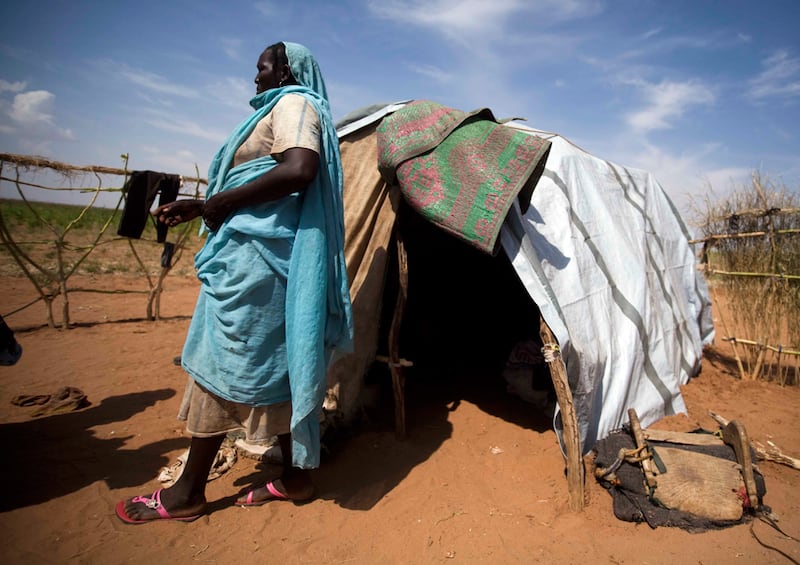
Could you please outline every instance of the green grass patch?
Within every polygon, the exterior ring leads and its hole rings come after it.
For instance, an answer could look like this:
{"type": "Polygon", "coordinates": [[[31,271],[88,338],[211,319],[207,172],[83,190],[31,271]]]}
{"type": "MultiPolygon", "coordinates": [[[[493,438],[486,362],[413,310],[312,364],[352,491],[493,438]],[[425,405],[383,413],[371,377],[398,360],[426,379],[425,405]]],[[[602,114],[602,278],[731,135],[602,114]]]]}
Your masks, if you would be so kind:
{"type": "MultiPolygon", "coordinates": [[[[66,272],[72,272],[72,267],[78,264],[75,274],[94,274],[111,273],[143,276],[144,272],[131,249],[131,244],[141,259],[148,274],[155,275],[161,271],[160,261],[163,245],[158,243],[154,219],[148,219],[140,240],[122,238],[116,234],[123,211],[104,208],[88,208],[75,205],[0,199],[0,214],[14,244],[41,268],[54,274],[58,269],[58,244],[61,240],[60,256],[66,272]],[[67,229],[78,217],[80,220],[67,229]]],[[[189,224],[184,252],[175,274],[183,275],[193,273],[191,257],[202,246],[204,239],[198,236],[201,221],[199,217],[189,224]]],[[[0,245],[0,274],[16,276],[24,274],[10,255],[9,245],[0,245]]],[[[185,225],[169,230],[167,240],[174,243],[184,231],[185,225]]]]}
{"type": "MultiPolygon", "coordinates": [[[[84,209],[82,206],[52,203],[36,202],[6,199],[1,199],[0,205],[4,219],[8,228],[23,226],[32,229],[50,225],[64,228],[71,222],[80,216],[84,209]]],[[[113,224],[117,223],[122,214],[121,210],[116,211],[112,209],[102,208],[89,208],[75,225],[74,229],[89,230],[100,230],[110,218],[113,224]]]]}

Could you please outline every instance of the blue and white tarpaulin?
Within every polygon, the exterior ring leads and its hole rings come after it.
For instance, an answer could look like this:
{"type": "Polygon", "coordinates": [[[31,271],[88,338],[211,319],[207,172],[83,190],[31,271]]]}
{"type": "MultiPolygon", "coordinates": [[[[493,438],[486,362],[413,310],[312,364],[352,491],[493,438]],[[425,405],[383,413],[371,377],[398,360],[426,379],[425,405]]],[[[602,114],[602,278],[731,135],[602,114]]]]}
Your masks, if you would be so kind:
{"type": "MultiPolygon", "coordinates": [[[[665,416],[686,411],[679,388],[699,372],[703,346],[713,341],[714,333],[708,289],[697,265],[687,229],[675,207],[652,175],[644,171],[622,167],[590,155],[559,136],[530,130],[531,134],[546,136],[552,143],[546,169],[534,191],[529,208],[523,216],[516,205],[503,225],[502,244],[518,275],[558,340],[574,400],[583,451],[588,452],[596,441],[627,422],[627,408],[635,408],[644,427],[665,416]]],[[[560,417],[556,414],[556,431],[561,431],[560,417]]]]}

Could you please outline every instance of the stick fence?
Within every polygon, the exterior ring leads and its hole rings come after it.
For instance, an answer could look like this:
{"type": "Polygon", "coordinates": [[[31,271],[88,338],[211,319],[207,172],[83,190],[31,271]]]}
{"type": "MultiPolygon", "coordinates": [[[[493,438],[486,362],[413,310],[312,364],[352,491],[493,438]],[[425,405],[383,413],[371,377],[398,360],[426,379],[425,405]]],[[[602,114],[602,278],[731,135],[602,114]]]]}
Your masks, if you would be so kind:
{"type": "MultiPolygon", "coordinates": [[[[130,174],[127,154],[122,155],[123,167],[78,166],[38,157],[0,153],[0,182],[12,184],[20,201],[47,235],[44,239],[24,240],[24,233],[17,233],[0,206],[0,242],[24,276],[28,279],[37,291],[38,298],[3,316],[9,316],[40,302],[45,303],[48,326],[66,329],[70,327],[70,294],[75,292],[125,294],[129,293],[148,294],[145,317],[149,320],[160,319],[160,300],[164,280],[181,258],[193,223],[187,223],[178,231],[171,259],[160,267],[159,273],[151,273],[142,258],[135,242],[131,239],[109,236],[108,232],[125,201],[124,186],[130,174]],[[99,247],[126,241],[139,274],[146,283],[146,288],[139,290],[120,290],[112,291],[70,286],[69,280],[99,247]],[[81,206],[74,218],[61,225],[44,217],[29,197],[32,190],[39,191],[77,191],[89,195],[89,202],[81,206]],[[108,210],[108,217],[94,234],[89,235],[89,242],[78,242],[74,237],[76,228],[96,204],[99,196],[104,193],[118,194],[114,208],[108,210]],[[95,178],[96,184],[90,187],[57,187],[33,181],[41,172],[48,172],[62,178],[95,178]],[[104,187],[104,176],[121,179],[120,186],[104,187]],[[54,315],[54,303],[59,296],[61,300],[60,318],[54,315]],[[36,247],[45,249],[35,253],[36,247]]],[[[208,183],[198,175],[194,177],[183,177],[184,186],[193,184],[193,191],[188,193],[182,188],[180,196],[200,197],[200,186],[208,183]]],[[[156,241],[143,238],[140,245],[152,245],[156,241]]]]}

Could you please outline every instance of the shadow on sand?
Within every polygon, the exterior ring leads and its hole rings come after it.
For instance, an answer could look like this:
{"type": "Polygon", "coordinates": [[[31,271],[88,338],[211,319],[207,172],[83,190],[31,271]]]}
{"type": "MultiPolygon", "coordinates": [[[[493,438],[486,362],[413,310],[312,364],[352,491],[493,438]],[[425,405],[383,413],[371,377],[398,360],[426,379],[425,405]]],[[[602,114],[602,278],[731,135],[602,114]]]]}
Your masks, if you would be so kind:
{"type": "MultiPolygon", "coordinates": [[[[319,499],[332,501],[345,509],[366,511],[372,508],[389,493],[417,466],[431,457],[454,432],[449,413],[458,410],[463,402],[468,402],[499,418],[535,432],[551,430],[551,415],[539,412],[529,404],[509,394],[501,376],[491,377],[484,372],[459,371],[457,376],[450,376],[449,372],[433,374],[425,373],[409,374],[406,390],[407,422],[407,438],[400,442],[395,437],[392,393],[389,382],[381,383],[381,396],[362,422],[356,428],[325,435],[321,467],[313,475],[319,499]]],[[[263,463],[258,465],[255,472],[237,478],[234,484],[242,488],[240,494],[255,486],[279,477],[281,466],[263,463]]],[[[232,502],[232,497],[223,501],[211,502],[210,512],[232,502]]]]}
{"type": "Polygon", "coordinates": [[[0,440],[10,454],[0,472],[4,493],[0,500],[0,512],[41,503],[74,492],[102,479],[113,489],[141,485],[152,479],[152,470],[169,463],[164,454],[187,446],[186,438],[172,438],[156,442],[134,449],[124,449],[124,445],[132,436],[97,437],[91,427],[116,422],[122,422],[160,401],[173,397],[177,391],[166,388],[109,397],[81,411],[43,417],[23,422],[0,425],[0,440]]]}

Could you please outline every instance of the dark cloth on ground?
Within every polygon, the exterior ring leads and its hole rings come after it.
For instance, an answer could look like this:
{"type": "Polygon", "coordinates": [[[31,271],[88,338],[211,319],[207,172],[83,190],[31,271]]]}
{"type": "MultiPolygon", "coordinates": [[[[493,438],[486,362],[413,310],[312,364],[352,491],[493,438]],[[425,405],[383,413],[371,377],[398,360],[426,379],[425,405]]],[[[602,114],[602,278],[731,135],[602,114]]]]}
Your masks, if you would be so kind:
{"type": "Polygon", "coordinates": [[[11,400],[12,404],[23,407],[34,406],[41,406],[30,414],[35,417],[70,412],[84,407],[88,405],[87,395],[81,390],[75,387],[65,386],[52,394],[34,395],[18,395],[11,400]]]}

